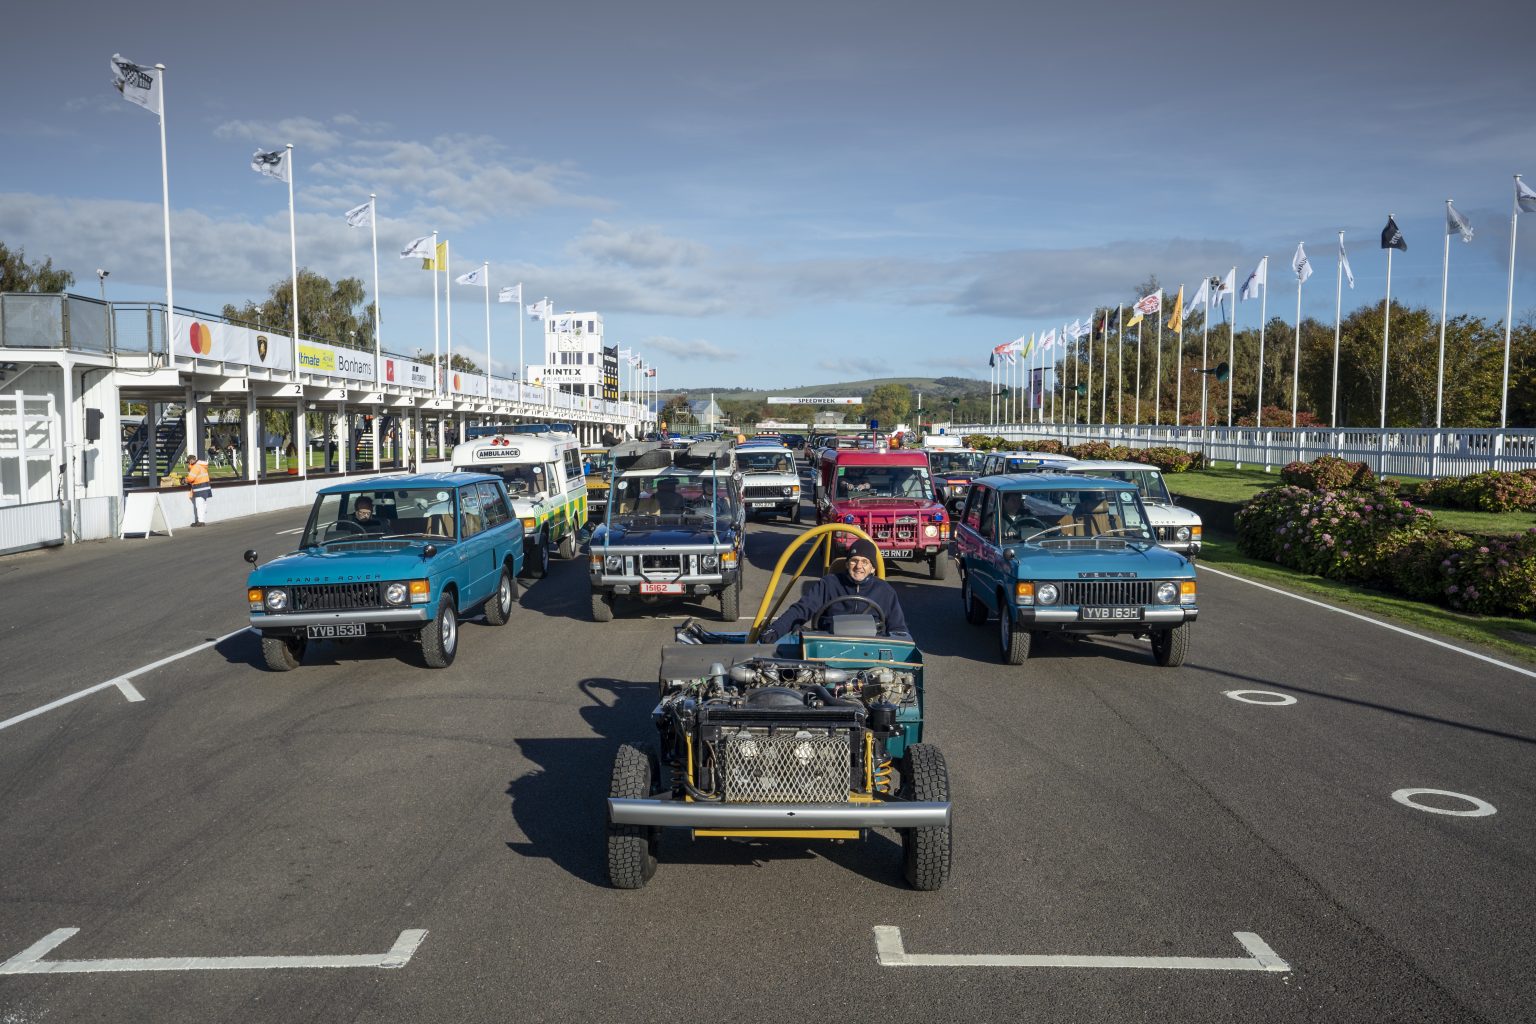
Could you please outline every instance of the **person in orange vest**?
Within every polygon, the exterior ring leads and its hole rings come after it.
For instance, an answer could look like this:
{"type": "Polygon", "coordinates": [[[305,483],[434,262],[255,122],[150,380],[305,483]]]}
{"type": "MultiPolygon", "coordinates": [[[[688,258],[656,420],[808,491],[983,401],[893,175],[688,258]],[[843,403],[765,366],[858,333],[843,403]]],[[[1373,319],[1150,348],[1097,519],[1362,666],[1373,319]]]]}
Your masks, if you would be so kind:
{"type": "Polygon", "coordinates": [[[186,480],[189,487],[189,496],[192,502],[194,518],[193,527],[206,526],[207,503],[212,493],[207,462],[194,452],[188,455],[188,466],[186,480]]]}

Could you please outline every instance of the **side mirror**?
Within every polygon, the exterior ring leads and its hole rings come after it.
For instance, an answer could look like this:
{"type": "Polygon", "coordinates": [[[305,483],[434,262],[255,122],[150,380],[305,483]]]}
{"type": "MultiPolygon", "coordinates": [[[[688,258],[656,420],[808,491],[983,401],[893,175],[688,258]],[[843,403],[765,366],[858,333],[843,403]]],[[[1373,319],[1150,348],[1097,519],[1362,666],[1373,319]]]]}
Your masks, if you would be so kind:
{"type": "Polygon", "coordinates": [[[1016,557],[1016,549],[1010,547],[1003,550],[1003,557],[1008,560],[1014,560],[1016,557]]]}
{"type": "Polygon", "coordinates": [[[423,557],[427,559],[433,558],[438,552],[437,545],[429,543],[423,549],[423,557]]]}
{"type": "Polygon", "coordinates": [[[244,553],[243,557],[245,561],[249,563],[253,566],[257,565],[258,557],[257,552],[253,549],[247,549],[244,553]]]}

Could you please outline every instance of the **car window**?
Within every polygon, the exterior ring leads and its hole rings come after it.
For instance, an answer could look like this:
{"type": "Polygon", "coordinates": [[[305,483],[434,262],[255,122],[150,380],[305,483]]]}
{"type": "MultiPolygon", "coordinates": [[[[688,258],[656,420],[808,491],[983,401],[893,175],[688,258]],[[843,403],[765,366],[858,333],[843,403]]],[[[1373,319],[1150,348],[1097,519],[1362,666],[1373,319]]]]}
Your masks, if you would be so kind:
{"type": "Polygon", "coordinates": [[[459,498],[460,504],[460,538],[466,539],[480,533],[485,527],[481,501],[477,486],[472,485],[461,489],[459,498]]]}
{"type": "Polygon", "coordinates": [[[486,528],[492,528],[504,524],[512,517],[500,490],[494,483],[482,482],[477,485],[483,511],[486,528]]]}
{"type": "Polygon", "coordinates": [[[564,455],[564,459],[567,481],[572,482],[582,479],[583,475],[580,455],[576,449],[568,449],[564,455]]]}
{"type": "Polygon", "coordinates": [[[998,541],[997,524],[997,491],[989,489],[981,509],[979,531],[986,540],[994,542],[998,541]]]}
{"type": "Polygon", "coordinates": [[[964,521],[967,526],[979,532],[980,524],[981,509],[984,499],[991,489],[984,487],[977,487],[970,492],[964,514],[964,521]]]}

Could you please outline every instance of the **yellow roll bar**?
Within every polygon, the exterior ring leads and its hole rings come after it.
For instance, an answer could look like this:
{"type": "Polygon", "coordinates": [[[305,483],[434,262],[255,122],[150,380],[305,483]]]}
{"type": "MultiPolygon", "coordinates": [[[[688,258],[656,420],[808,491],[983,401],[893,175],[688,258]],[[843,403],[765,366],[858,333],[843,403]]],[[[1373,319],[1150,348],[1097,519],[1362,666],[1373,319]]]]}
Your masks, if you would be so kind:
{"type": "MultiPolygon", "coordinates": [[[[775,566],[747,636],[748,643],[756,642],[765,622],[769,622],[817,552],[825,549],[824,565],[830,565],[832,546],[832,535],[836,533],[848,533],[876,544],[873,538],[856,526],[839,523],[830,523],[817,526],[797,536],[780,556],[775,566]],[[786,565],[795,550],[813,541],[815,542],[805,553],[796,567],[788,585],[775,602],[774,594],[786,565]]],[[[880,579],[886,578],[883,555],[877,546],[876,572],[880,579]]]]}

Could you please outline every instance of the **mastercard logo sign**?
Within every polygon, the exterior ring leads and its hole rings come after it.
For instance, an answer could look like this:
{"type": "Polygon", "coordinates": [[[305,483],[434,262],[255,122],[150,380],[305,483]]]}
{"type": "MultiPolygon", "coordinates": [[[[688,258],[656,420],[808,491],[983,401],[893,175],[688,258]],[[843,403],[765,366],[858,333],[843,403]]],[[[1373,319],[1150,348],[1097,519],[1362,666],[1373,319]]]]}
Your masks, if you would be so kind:
{"type": "Polygon", "coordinates": [[[194,321],[189,328],[189,342],[193,354],[201,356],[210,354],[212,350],[212,336],[208,326],[194,321]]]}
{"type": "Polygon", "coordinates": [[[460,374],[455,373],[452,378],[453,382],[453,390],[461,390],[460,374]]]}

